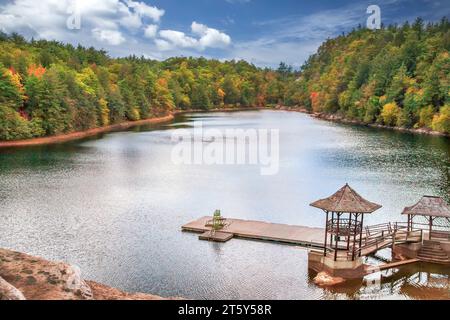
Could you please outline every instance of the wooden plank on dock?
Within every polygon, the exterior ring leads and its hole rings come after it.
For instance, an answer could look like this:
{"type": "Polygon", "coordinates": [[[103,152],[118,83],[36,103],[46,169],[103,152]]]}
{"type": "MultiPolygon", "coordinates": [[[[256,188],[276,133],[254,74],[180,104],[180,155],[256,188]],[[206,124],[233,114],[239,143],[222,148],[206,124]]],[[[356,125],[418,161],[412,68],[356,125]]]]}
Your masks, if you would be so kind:
{"type": "Polygon", "coordinates": [[[224,232],[217,231],[213,233],[209,232],[211,231],[207,231],[203,233],[199,236],[200,241],[201,240],[219,242],[226,242],[232,239],[233,238],[233,234],[224,232]]]}
{"type": "Polygon", "coordinates": [[[370,267],[366,269],[368,275],[369,274],[390,269],[395,268],[406,265],[418,262],[421,260],[417,259],[408,259],[410,260],[406,260],[395,262],[389,263],[377,266],[370,267]]]}
{"type": "MultiPolygon", "coordinates": [[[[227,219],[228,226],[227,226],[219,232],[231,234],[235,237],[246,238],[248,239],[272,241],[310,247],[314,247],[323,248],[323,243],[325,235],[325,230],[321,228],[312,228],[308,227],[264,222],[238,219],[227,219]]],[[[200,233],[209,232],[210,228],[205,226],[206,222],[212,218],[210,217],[204,217],[182,226],[182,230],[184,231],[200,233]]]]}

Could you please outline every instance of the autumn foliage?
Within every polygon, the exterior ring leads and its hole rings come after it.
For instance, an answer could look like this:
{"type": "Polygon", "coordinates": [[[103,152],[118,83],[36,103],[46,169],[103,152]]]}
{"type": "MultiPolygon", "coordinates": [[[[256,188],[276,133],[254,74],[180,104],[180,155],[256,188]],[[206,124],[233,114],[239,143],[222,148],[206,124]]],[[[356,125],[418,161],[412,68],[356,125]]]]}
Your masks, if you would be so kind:
{"type": "Polygon", "coordinates": [[[409,128],[425,128],[450,133],[448,122],[448,111],[450,107],[450,22],[444,17],[440,22],[426,24],[420,18],[411,24],[386,26],[379,30],[372,30],[358,28],[349,33],[327,41],[323,43],[316,54],[312,55],[303,67],[298,83],[300,104],[305,106],[312,111],[330,114],[336,114],[342,117],[364,123],[372,123],[409,128]]]}
{"type": "Polygon", "coordinates": [[[40,65],[37,66],[33,64],[29,66],[27,72],[28,70],[28,76],[34,76],[39,79],[41,79],[45,73],[46,72],[46,68],[45,68],[40,65]]]}
{"type": "Polygon", "coordinates": [[[232,61],[222,62],[200,58],[172,58],[165,61],[154,61],[133,56],[117,59],[110,58],[104,51],[79,47],[44,40],[28,42],[17,34],[9,36],[0,33],[0,140],[14,140],[68,133],[128,121],[132,121],[165,115],[173,110],[201,109],[206,110],[213,108],[263,106],[270,104],[295,104],[299,101],[294,99],[297,88],[295,80],[299,75],[283,63],[278,70],[262,69],[243,61],[232,61]]]}

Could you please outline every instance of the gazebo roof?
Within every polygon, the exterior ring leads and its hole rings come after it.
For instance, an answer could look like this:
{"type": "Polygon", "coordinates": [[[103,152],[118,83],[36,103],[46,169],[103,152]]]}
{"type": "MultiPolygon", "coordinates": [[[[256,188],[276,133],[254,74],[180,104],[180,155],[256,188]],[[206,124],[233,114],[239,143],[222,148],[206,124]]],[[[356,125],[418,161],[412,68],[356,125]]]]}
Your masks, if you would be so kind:
{"type": "Polygon", "coordinates": [[[402,214],[407,215],[418,215],[422,216],[443,217],[450,218],[450,206],[442,198],[433,196],[423,196],[419,202],[412,206],[405,208],[402,214]]]}
{"type": "Polygon", "coordinates": [[[334,194],[328,198],[319,200],[310,204],[312,206],[329,212],[346,213],[372,213],[382,207],[381,205],[371,202],[363,198],[354,190],[347,184],[334,194]]]}

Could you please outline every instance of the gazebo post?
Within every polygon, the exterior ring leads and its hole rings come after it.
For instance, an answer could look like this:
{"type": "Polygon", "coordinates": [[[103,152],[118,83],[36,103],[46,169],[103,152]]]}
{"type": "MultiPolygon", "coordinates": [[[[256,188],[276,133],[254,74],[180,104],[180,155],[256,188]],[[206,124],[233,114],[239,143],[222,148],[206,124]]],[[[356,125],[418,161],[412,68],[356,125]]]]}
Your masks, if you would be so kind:
{"type": "Polygon", "coordinates": [[[334,261],[337,261],[338,243],[338,240],[340,228],[340,213],[337,213],[337,229],[335,237],[335,248],[334,261]]]}
{"type": "Polygon", "coordinates": [[[352,221],[352,213],[349,213],[349,221],[348,228],[347,245],[347,251],[349,250],[350,246],[351,231],[352,221]]]}
{"type": "Polygon", "coordinates": [[[325,233],[324,250],[324,257],[326,257],[327,253],[327,247],[328,231],[328,226],[329,220],[328,222],[329,217],[329,213],[328,211],[324,211],[326,212],[326,222],[325,233]]]}
{"type": "Polygon", "coordinates": [[[353,236],[353,240],[352,257],[352,261],[356,260],[355,259],[355,249],[357,233],[358,223],[358,219],[359,215],[357,212],[355,215],[355,224],[353,236]]]}
{"type": "Polygon", "coordinates": [[[364,214],[362,212],[361,219],[361,228],[360,232],[359,247],[359,257],[361,257],[361,253],[362,241],[363,225],[364,218],[364,214]]]}
{"type": "Polygon", "coordinates": [[[431,240],[432,236],[433,221],[433,217],[431,215],[429,218],[429,240],[431,240]]]}
{"type": "MultiPolygon", "coordinates": [[[[333,242],[332,231],[330,234],[330,246],[332,249],[333,245],[333,242]]],[[[333,228],[334,224],[334,217],[335,213],[333,211],[332,214],[331,225],[333,228]]]]}

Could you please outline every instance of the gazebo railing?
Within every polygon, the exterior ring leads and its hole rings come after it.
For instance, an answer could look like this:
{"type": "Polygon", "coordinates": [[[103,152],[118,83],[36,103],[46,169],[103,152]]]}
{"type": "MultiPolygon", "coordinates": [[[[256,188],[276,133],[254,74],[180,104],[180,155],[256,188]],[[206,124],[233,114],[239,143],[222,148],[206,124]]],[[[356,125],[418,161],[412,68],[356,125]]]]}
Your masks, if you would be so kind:
{"type": "Polygon", "coordinates": [[[449,232],[445,231],[432,231],[431,234],[431,239],[433,240],[437,240],[450,241],[450,230],[449,232]]]}
{"type": "MultiPolygon", "coordinates": [[[[434,228],[431,232],[431,239],[440,240],[449,240],[450,242],[450,228],[449,228],[445,226],[437,225],[432,227],[434,228]]],[[[421,230],[424,232],[429,232],[430,227],[429,223],[423,223],[413,222],[410,226],[414,232],[416,230],[421,230]]],[[[398,230],[408,230],[408,223],[404,222],[396,222],[395,225],[395,229],[398,230]]]]}
{"type": "Polygon", "coordinates": [[[362,229],[362,224],[358,220],[357,224],[352,218],[352,220],[348,219],[339,219],[339,223],[338,225],[337,219],[335,219],[333,220],[328,221],[327,226],[327,230],[329,233],[343,235],[341,236],[347,235],[360,234],[360,233],[362,229]],[[339,228],[339,233],[338,231],[339,228]]]}

